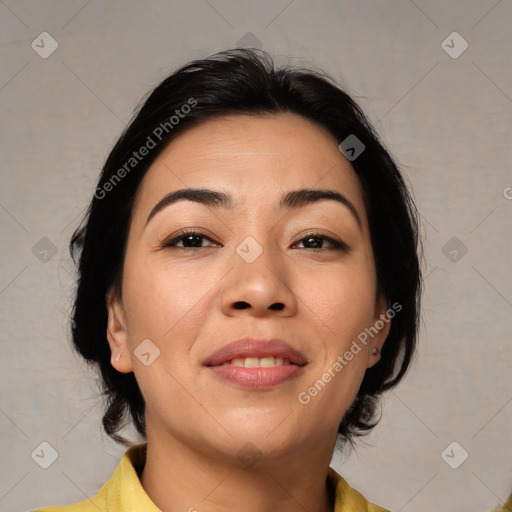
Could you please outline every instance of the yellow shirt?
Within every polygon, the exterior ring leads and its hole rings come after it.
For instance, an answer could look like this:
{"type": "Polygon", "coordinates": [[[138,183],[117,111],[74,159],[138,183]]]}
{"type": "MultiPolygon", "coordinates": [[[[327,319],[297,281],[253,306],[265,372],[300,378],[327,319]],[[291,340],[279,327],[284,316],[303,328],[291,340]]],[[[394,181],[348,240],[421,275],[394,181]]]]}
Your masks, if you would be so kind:
{"type": "Polygon", "coordinates": [[[511,494],[505,503],[498,509],[493,510],[492,512],[512,512],[512,494],[511,494]]]}
{"type": "MultiPolygon", "coordinates": [[[[40,509],[34,512],[161,512],[151,500],[144,490],[139,479],[136,468],[142,468],[145,462],[146,450],[146,444],[140,444],[129,449],[124,455],[113,475],[102,487],[96,496],[73,505],[55,507],[40,509]]],[[[390,512],[385,509],[370,503],[357,491],[350,487],[346,481],[330,467],[327,476],[334,490],[334,512],[390,512]]]]}

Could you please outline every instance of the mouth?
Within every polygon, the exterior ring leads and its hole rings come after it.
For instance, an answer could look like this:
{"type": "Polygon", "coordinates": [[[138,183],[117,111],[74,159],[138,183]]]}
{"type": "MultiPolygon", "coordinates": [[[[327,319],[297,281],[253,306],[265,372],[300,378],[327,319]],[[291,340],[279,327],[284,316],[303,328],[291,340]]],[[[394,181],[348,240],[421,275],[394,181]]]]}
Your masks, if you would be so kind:
{"type": "Polygon", "coordinates": [[[276,339],[265,340],[253,338],[246,338],[231,343],[214,352],[204,364],[214,372],[222,381],[238,387],[254,390],[260,390],[269,389],[299,376],[303,371],[308,362],[302,354],[282,340],[276,339]]]}
{"type": "Polygon", "coordinates": [[[278,366],[296,364],[285,358],[271,355],[273,356],[257,357],[239,357],[235,358],[230,361],[225,361],[219,365],[214,366],[229,366],[250,368],[267,367],[274,367],[278,366]]]}
{"type": "Polygon", "coordinates": [[[219,366],[226,363],[236,366],[243,366],[249,368],[279,366],[286,364],[294,364],[298,366],[303,366],[307,364],[307,360],[302,353],[281,339],[270,339],[244,338],[228,344],[213,353],[203,364],[206,366],[219,366]]]}

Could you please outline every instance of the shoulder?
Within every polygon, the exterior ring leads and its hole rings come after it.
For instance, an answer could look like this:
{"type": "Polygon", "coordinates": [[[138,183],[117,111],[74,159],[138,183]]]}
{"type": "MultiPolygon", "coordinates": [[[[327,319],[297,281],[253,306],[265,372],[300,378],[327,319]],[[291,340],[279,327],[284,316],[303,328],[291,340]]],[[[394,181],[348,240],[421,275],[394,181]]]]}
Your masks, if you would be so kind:
{"type": "Polygon", "coordinates": [[[505,503],[502,504],[500,508],[494,510],[491,512],[512,512],[512,494],[511,494],[505,503]]]}
{"type": "Polygon", "coordinates": [[[111,483],[110,479],[101,489],[97,495],[92,498],[81,501],[72,505],[68,505],[49,507],[35,510],[34,512],[95,512],[107,510],[106,503],[106,496],[111,483]]]}
{"type": "Polygon", "coordinates": [[[362,494],[352,487],[331,467],[329,466],[328,477],[335,488],[335,493],[334,512],[390,512],[390,511],[366,500],[362,494]]]}

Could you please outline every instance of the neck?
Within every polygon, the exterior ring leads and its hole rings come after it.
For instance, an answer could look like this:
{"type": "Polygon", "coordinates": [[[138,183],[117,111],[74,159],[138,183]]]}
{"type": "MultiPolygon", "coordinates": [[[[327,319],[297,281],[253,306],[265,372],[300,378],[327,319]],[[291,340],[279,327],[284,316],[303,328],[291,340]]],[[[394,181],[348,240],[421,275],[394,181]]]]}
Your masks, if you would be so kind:
{"type": "Polygon", "coordinates": [[[334,444],[317,446],[307,445],[273,456],[258,451],[249,445],[235,455],[217,452],[210,447],[197,448],[167,435],[161,435],[148,431],[147,459],[141,478],[142,485],[148,495],[158,508],[165,512],[184,510],[192,512],[217,512],[243,508],[244,512],[295,512],[300,509],[315,512],[331,512],[333,508],[333,491],[328,484],[327,474],[334,444]]]}

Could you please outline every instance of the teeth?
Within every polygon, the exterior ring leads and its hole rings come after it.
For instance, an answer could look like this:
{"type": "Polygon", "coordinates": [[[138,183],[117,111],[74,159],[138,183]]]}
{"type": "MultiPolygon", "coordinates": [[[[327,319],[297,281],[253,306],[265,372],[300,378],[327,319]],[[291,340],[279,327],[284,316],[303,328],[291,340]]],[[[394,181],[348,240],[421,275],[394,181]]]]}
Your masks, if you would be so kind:
{"type": "Polygon", "coordinates": [[[236,358],[229,362],[228,361],[224,362],[221,366],[231,365],[233,366],[250,368],[265,367],[269,367],[280,366],[286,364],[292,364],[287,360],[282,359],[284,358],[278,357],[269,356],[261,358],[256,357],[236,358]]]}
{"type": "Polygon", "coordinates": [[[276,365],[276,361],[274,357],[270,356],[269,357],[265,357],[258,360],[259,363],[258,366],[265,367],[271,367],[276,365]]]}
{"type": "Polygon", "coordinates": [[[260,359],[256,357],[247,357],[249,358],[245,358],[245,367],[248,368],[256,368],[260,366],[260,359]]]}

